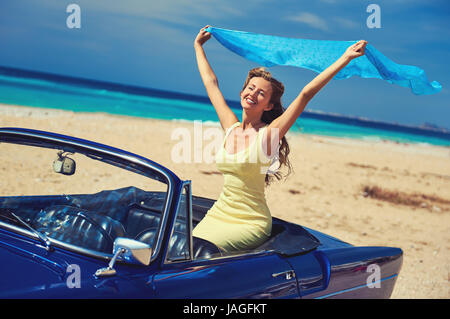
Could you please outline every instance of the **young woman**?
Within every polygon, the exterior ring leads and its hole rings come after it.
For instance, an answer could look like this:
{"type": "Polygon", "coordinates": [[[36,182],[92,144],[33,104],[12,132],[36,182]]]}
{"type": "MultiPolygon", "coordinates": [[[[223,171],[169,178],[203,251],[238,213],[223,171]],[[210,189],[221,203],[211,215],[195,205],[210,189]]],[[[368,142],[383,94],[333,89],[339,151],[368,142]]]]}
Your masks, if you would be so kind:
{"type": "MultiPolygon", "coordinates": [[[[219,88],[217,78],[208,61],[202,45],[211,38],[211,34],[204,30],[210,26],[205,26],[198,34],[194,43],[198,68],[209,97],[215,109],[225,134],[224,140],[216,155],[217,167],[224,176],[223,189],[218,199],[205,216],[193,230],[193,236],[208,240],[224,251],[229,252],[252,249],[264,243],[270,236],[272,224],[272,218],[265,199],[264,188],[273,177],[268,172],[269,163],[277,156],[280,164],[286,166],[290,170],[291,166],[288,158],[289,148],[285,135],[305,108],[309,101],[343,68],[353,59],[363,55],[367,42],[362,40],[350,46],[342,56],[305,86],[297,97],[285,111],[281,104],[281,97],[284,91],[284,85],[275,79],[263,67],[250,70],[240,95],[242,109],[243,109],[241,122],[228,106],[219,88]]],[[[279,179],[281,174],[277,173],[273,176],[279,179]]]]}

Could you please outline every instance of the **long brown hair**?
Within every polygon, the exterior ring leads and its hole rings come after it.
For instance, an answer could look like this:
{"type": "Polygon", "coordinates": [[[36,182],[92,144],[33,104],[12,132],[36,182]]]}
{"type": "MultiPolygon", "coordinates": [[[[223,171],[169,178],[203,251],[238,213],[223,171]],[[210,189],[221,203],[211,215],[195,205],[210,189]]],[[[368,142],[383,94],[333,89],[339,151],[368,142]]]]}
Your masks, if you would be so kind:
{"type": "MultiPolygon", "coordinates": [[[[273,105],[272,109],[268,111],[264,111],[261,118],[262,122],[269,124],[283,113],[284,109],[281,102],[281,98],[284,92],[284,85],[273,77],[271,73],[261,66],[250,70],[244,84],[242,91],[246,88],[251,78],[256,77],[260,77],[270,82],[272,87],[272,92],[270,101],[273,105]]],[[[288,170],[286,177],[292,172],[292,167],[288,157],[290,150],[288,143],[284,135],[280,142],[280,146],[278,155],[278,159],[280,164],[280,169],[283,164],[288,170]]],[[[278,170],[273,174],[267,173],[265,177],[266,186],[268,185],[274,180],[274,176],[278,180],[282,179],[282,175],[278,170]]]]}

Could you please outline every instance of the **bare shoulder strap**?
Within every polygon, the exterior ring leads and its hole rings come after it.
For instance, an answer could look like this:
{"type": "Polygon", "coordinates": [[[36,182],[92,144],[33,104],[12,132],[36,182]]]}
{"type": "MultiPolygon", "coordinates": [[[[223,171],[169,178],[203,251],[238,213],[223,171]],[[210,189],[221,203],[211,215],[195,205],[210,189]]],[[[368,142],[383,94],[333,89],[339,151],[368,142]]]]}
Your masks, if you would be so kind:
{"type": "Polygon", "coordinates": [[[272,159],[277,156],[279,151],[280,146],[280,142],[274,149],[271,150],[271,156],[269,156],[266,154],[267,148],[267,144],[266,146],[267,141],[266,136],[267,138],[267,133],[268,125],[266,125],[266,126],[259,130],[258,135],[259,140],[259,144],[262,150],[264,155],[269,158],[272,159]]]}
{"type": "Polygon", "coordinates": [[[239,126],[240,122],[238,122],[240,121],[236,122],[226,130],[225,136],[225,140],[231,132],[235,127],[239,126]]]}

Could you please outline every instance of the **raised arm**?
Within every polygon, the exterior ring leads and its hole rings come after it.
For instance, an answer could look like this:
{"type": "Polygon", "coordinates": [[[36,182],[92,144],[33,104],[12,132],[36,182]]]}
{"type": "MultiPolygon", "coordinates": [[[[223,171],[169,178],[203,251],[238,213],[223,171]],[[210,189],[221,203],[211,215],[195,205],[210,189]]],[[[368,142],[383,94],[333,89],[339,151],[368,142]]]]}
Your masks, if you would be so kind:
{"type": "Polygon", "coordinates": [[[215,109],[222,127],[225,130],[239,120],[227,104],[219,88],[218,82],[217,78],[208,61],[202,45],[211,38],[211,34],[205,30],[209,25],[200,30],[195,40],[194,45],[198,68],[203,82],[211,102],[215,109]]]}
{"type": "MultiPolygon", "coordinates": [[[[278,135],[279,141],[283,137],[292,126],[303,111],[311,99],[342,69],[353,59],[363,55],[367,41],[362,40],[348,47],[342,56],[326,69],[314,78],[311,82],[306,85],[294,101],[290,105],[283,114],[276,119],[269,125],[268,129],[278,129],[278,135]]],[[[272,140],[271,136],[277,136],[270,133],[274,130],[268,130],[268,140],[272,140]]]]}

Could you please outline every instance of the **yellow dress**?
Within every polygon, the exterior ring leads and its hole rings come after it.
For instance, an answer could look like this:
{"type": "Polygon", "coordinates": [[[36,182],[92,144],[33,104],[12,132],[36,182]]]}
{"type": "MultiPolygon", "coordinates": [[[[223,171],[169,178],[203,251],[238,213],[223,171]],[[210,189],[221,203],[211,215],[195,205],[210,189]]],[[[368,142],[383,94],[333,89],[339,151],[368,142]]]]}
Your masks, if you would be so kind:
{"type": "Polygon", "coordinates": [[[270,237],[272,225],[272,218],[266,202],[264,190],[266,173],[272,158],[268,157],[262,150],[262,136],[267,126],[259,129],[256,136],[247,148],[234,154],[229,154],[225,149],[225,141],[233,129],[241,124],[237,122],[226,131],[225,137],[215,157],[217,167],[224,177],[223,189],[218,199],[193,231],[193,236],[210,241],[223,250],[227,252],[252,249],[264,243],[270,237]]]}

